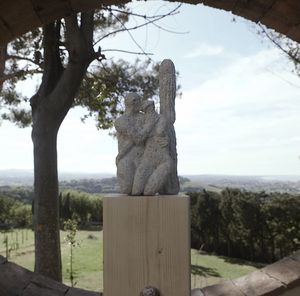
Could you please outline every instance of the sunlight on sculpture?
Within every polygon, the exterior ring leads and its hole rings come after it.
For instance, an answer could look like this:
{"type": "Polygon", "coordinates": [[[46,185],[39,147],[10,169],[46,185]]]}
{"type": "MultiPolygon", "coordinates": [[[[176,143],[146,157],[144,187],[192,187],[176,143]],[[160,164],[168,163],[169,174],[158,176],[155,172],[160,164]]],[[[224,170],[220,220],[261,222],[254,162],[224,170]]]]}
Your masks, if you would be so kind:
{"type": "Polygon", "coordinates": [[[154,195],[158,193],[162,195],[171,195],[179,193],[179,183],[177,173],[177,162],[176,137],[174,128],[175,116],[176,76],[174,64],[171,60],[164,60],[160,66],[159,79],[160,114],[155,111],[154,101],[148,100],[142,100],[140,96],[135,93],[128,94],[125,99],[125,113],[116,120],[115,125],[118,141],[118,155],[116,159],[117,171],[117,175],[121,193],[132,195],[154,195]]]}

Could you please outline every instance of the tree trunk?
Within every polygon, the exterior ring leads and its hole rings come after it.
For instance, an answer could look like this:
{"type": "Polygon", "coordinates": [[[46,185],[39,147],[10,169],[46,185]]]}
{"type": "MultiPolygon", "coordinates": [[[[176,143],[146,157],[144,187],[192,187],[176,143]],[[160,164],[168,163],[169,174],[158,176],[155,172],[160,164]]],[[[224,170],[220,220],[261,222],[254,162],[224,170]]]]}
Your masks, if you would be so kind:
{"type": "Polygon", "coordinates": [[[34,206],[35,246],[35,271],[58,281],[62,281],[61,260],[59,226],[59,209],[58,186],[57,161],[57,151],[56,147],[57,139],[57,128],[47,123],[47,116],[33,123],[32,137],[34,149],[34,206]]]}
{"type": "Polygon", "coordinates": [[[88,65],[97,57],[93,49],[93,12],[81,13],[81,21],[79,27],[77,14],[74,14],[65,19],[66,31],[66,38],[68,46],[69,60],[65,70],[62,65],[59,48],[61,21],[49,24],[43,28],[44,38],[44,71],[41,85],[36,95],[31,98],[32,115],[33,121],[32,137],[34,148],[34,215],[35,237],[35,272],[39,273],[58,281],[62,281],[60,240],[58,176],[57,169],[57,134],[60,126],[72,105],[77,92],[86,72],[88,65]]]}

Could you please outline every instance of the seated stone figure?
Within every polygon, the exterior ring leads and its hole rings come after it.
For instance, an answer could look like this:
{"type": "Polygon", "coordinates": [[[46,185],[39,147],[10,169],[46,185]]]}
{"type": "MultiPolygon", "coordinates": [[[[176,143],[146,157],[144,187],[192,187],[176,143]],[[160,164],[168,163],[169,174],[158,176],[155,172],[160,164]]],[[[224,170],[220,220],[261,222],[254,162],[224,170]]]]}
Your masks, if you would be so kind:
{"type": "Polygon", "coordinates": [[[149,130],[149,123],[152,127],[154,121],[156,122],[149,135],[145,140],[145,145],[143,155],[135,173],[132,191],[132,195],[154,195],[160,191],[164,184],[173,167],[173,162],[170,155],[168,145],[169,141],[167,133],[168,123],[164,117],[156,113],[154,103],[153,101],[145,101],[142,106],[141,110],[145,113],[144,117],[145,125],[144,130],[149,130]]]}

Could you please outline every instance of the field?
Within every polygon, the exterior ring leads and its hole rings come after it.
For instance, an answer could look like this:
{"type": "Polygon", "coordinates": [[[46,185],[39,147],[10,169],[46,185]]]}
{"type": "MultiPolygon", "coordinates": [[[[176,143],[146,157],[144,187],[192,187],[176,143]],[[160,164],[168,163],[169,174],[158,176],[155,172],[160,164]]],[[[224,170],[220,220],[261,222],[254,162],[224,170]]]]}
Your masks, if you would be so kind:
{"type": "MultiPolygon", "coordinates": [[[[74,266],[76,287],[97,291],[102,291],[103,287],[103,262],[102,251],[103,247],[102,232],[96,231],[78,231],[76,238],[79,246],[75,248],[74,255],[74,266]]],[[[191,280],[192,288],[201,287],[221,282],[227,279],[231,279],[236,278],[256,270],[258,267],[250,263],[239,260],[218,256],[210,255],[193,250],[191,252],[192,271],[191,280]]],[[[16,231],[4,234],[0,232],[0,254],[5,257],[6,251],[5,237],[8,236],[8,247],[10,250],[10,260],[33,271],[34,261],[34,238],[32,230],[16,230],[16,231]]],[[[70,284],[69,277],[69,246],[65,241],[66,232],[61,231],[63,267],[63,275],[65,284],[70,284]]]]}

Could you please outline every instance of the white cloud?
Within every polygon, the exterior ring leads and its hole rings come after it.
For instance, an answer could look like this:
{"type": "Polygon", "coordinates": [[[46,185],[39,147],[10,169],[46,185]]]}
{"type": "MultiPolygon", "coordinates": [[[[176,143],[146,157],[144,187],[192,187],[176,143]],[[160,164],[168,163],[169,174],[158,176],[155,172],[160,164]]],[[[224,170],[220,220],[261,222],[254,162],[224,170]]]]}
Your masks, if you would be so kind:
{"type": "Polygon", "coordinates": [[[215,46],[205,43],[200,43],[196,45],[196,47],[191,50],[186,54],[185,54],[184,58],[194,58],[202,56],[214,56],[219,55],[223,53],[223,47],[221,46],[215,46]]]}
{"type": "Polygon", "coordinates": [[[117,142],[110,136],[109,136],[107,131],[97,130],[94,119],[89,119],[83,124],[79,118],[82,117],[83,111],[81,107],[76,107],[69,112],[60,129],[58,136],[58,166],[61,171],[90,172],[96,172],[115,173],[115,157],[117,154],[117,142]]]}
{"type": "MultiPolygon", "coordinates": [[[[300,153],[300,136],[299,132],[300,120],[300,89],[292,86],[284,81],[279,76],[296,84],[300,84],[284,67],[281,57],[276,50],[263,50],[252,56],[240,57],[236,59],[228,66],[221,70],[217,69],[206,76],[206,80],[193,89],[187,91],[183,90],[183,98],[177,100],[176,105],[177,115],[176,128],[178,146],[179,174],[193,174],[209,173],[230,174],[300,174],[300,161],[298,157],[300,153]],[[276,74],[272,74],[269,69],[276,74]]],[[[58,143],[58,161],[59,169],[63,171],[108,172],[115,172],[115,157],[117,153],[117,142],[103,131],[97,131],[93,120],[89,120],[86,124],[82,124],[79,119],[82,113],[78,107],[70,111],[63,123],[59,132],[58,143]]],[[[30,138],[30,129],[21,130],[12,126],[12,124],[4,123],[0,129],[1,144],[0,149],[0,168],[32,168],[32,144],[30,138]]]]}
{"type": "MultiPolygon", "coordinates": [[[[282,59],[276,50],[264,50],[252,56],[240,58],[212,78],[205,81],[195,89],[183,93],[183,99],[177,101],[177,119],[176,126],[178,139],[179,169],[180,173],[216,173],[249,174],[300,174],[300,164],[298,159],[299,151],[300,99],[300,89],[292,86],[285,81],[270,73],[267,69],[272,64],[282,65],[282,59]]],[[[280,76],[288,80],[295,79],[295,83],[300,84],[288,71],[280,71],[280,76]]]]}

